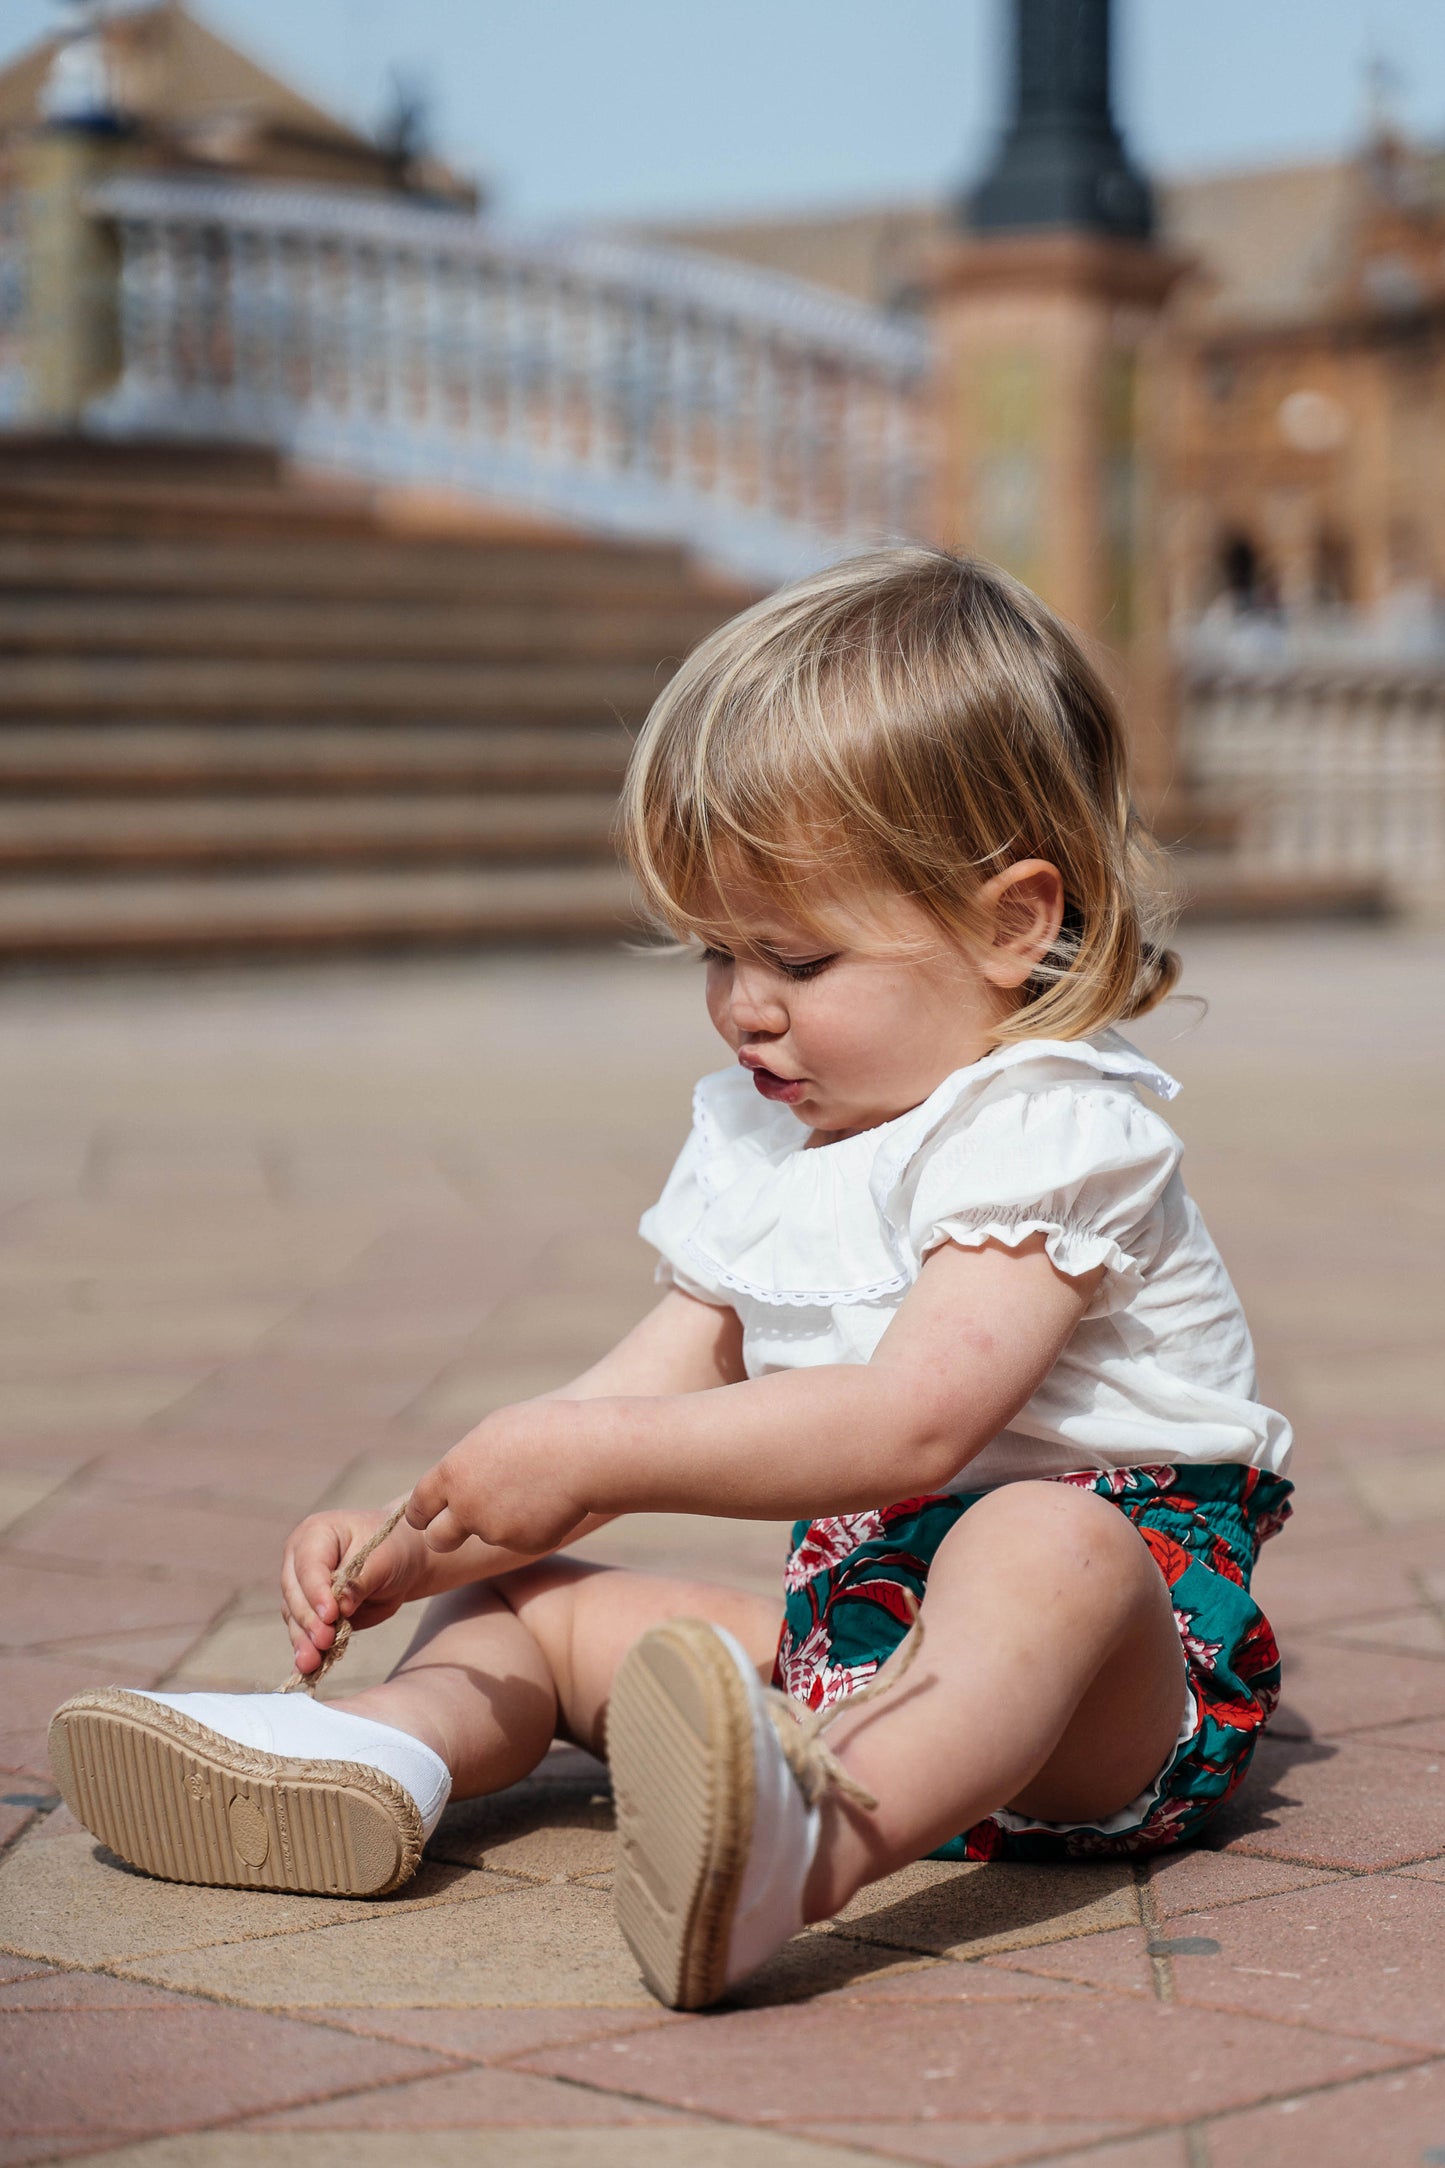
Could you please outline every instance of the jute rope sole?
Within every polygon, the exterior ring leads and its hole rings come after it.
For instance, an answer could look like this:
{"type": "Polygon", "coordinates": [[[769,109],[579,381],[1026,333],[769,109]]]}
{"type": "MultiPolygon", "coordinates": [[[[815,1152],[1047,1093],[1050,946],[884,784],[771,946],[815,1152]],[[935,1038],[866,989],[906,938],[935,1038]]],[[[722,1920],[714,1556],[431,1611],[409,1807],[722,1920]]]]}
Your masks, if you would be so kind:
{"type": "MultiPolygon", "coordinates": [[[[614,1885],[618,1924],[652,1992],[669,2008],[705,2008],[726,1993],[729,1943],[753,1838],[756,1789],[752,1709],[748,1689],[718,1633],[702,1620],[676,1620],[647,1632],[624,1657],[613,1683],[607,1723],[607,1750],[617,1804],[619,1851],[614,1885]]],[[[821,1734],[844,1711],[892,1690],[917,1658],[924,1630],[915,1603],[913,1623],[889,1678],[878,1677],[830,1708],[799,1714],[799,1704],[768,1688],[764,1705],[794,1778],[810,1806],[830,1790],[866,1810],[878,1803],[843,1767],[821,1734]]]]}
{"type": "Polygon", "coordinates": [[[133,1866],[164,1879],[216,1886],[357,1897],[382,1896],[411,1878],[421,1857],[424,1827],[417,1803],[396,1779],[366,1764],[277,1755],[231,1741],[188,1715],[123,1689],[101,1689],[72,1696],[51,1721],[48,1746],[57,1783],[70,1810],[107,1848],[133,1866]]]}

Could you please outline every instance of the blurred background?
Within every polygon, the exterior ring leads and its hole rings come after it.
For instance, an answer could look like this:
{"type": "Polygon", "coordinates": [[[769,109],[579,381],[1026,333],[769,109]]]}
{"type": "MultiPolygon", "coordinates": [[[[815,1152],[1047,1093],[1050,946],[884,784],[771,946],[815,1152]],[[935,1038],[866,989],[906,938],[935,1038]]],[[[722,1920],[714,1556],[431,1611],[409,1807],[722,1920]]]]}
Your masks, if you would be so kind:
{"type": "Polygon", "coordinates": [[[1445,869],[1445,65],[1430,0],[1310,9],[1228,7],[1186,22],[1162,1],[964,0],[879,17],[865,6],[689,10],[559,4],[518,14],[342,0],[307,8],[16,2],[0,60],[0,960],[236,954],[611,933],[628,913],[607,832],[625,740],[678,655],[739,602],[812,565],[884,537],[923,535],[1001,560],[1102,645],[1129,707],[1139,787],[1197,918],[1438,907],[1445,869]]]}

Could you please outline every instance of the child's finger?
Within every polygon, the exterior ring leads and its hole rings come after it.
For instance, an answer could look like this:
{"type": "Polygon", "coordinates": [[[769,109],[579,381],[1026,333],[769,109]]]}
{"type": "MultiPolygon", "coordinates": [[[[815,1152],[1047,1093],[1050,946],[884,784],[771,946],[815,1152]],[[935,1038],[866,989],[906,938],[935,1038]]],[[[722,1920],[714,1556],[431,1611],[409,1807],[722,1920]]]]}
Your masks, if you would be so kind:
{"type": "Polygon", "coordinates": [[[428,1548],[436,1552],[451,1552],[460,1548],[468,1539],[471,1531],[460,1522],[449,1507],[444,1507],[425,1527],[425,1540],[428,1548]]]}
{"type": "Polygon", "coordinates": [[[426,1530],[447,1505],[447,1485],[443,1463],[437,1464],[423,1475],[414,1486],[406,1506],[405,1519],[413,1529],[426,1530]]]}
{"type": "Polygon", "coordinates": [[[284,1605],[289,1615],[317,1646],[329,1646],[334,1637],[335,1603],[330,1596],[330,1580],[328,1575],[317,1591],[314,1582],[310,1593],[289,1554],[283,1563],[281,1585],[284,1605]],[[332,1619],[326,1618],[317,1606],[314,1595],[319,1595],[331,1609],[332,1619]]]}

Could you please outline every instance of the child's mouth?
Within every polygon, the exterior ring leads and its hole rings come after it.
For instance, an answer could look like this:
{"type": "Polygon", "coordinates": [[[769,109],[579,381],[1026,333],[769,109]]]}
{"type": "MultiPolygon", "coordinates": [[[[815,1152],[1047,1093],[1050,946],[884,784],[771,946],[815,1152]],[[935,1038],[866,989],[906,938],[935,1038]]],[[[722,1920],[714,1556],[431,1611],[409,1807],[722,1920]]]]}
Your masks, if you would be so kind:
{"type": "Polygon", "coordinates": [[[805,1079],[786,1079],[765,1068],[749,1068],[756,1089],[767,1099],[791,1104],[803,1094],[805,1079]]]}

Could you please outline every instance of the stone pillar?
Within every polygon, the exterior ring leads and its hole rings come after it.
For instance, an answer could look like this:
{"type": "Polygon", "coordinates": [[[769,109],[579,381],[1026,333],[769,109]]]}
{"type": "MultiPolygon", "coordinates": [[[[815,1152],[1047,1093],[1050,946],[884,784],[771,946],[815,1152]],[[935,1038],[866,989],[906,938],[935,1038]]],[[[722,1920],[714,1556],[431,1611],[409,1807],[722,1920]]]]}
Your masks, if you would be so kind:
{"type": "Polygon", "coordinates": [[[1160,318],[1178,267],[1149,245],[1088,234],[1054,233],[964,240],[939,261],[931,286],[940,446],[932,525],[940,540],[998,562],[1032,587],[1064,617],[1111,652],[1129,713],[1140,798],[1152,803],[1166,780],[1172,734],[1164,652],[1166,607],[1152,448],[1158,433],[1160,318]]]}
{"type": "Polygon", "coordinates": [[[961,236],[939,254],[929,286],[936,358],[937,476],[932,525],[939,539],[1005,565],[1108,653],[1132,730],[1136,789],[1145,806],[1156,806],[1168,781],[1173,736],[1160,524],[1154,498],[1162,311],[1182,267],[1155,245],[1149,185],[1131,164],[1113,121],[1110,97],[1109,0],[1011,0],[1012,98],[1007,125],[988,173],[960,206],[961,236]]]}
{"type": "Polygon", "coordinates": [[[112,228],[87,213],[86,192],[113,169],[119,145],[115,135],[63,127],[43,128],[21,146],[19,161],[26,251],[25,340],[29,421],[41,430],[78,428],[89,401],[113,381],[118,365],[118,253],[112,228]]]}

